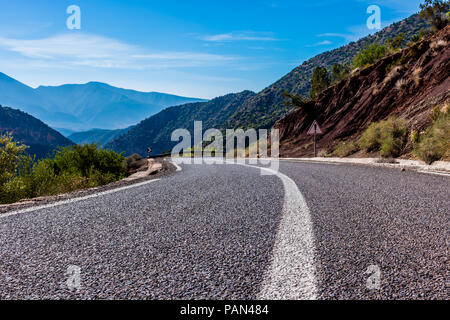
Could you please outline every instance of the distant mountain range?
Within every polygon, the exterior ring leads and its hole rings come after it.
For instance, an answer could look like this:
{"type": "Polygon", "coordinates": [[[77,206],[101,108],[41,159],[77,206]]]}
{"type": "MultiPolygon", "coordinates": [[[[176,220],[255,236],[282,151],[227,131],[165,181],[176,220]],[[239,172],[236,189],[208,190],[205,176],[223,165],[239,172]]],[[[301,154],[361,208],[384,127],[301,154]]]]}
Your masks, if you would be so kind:
{"type": "Polygon", "coordinates": [[[117,137],[128,132],[132,127],[128,127],[130,128],[113,130],[95,129],[84,132],[73,133],[67,136],[69,139],[74,142],[81,145],[86,144],[90,144],[95,143],[103,147],[108,143],[117,137]]]}
{"type": "Polygon", "coordinates": [[[55,148],[73,145],[74,143],[41,121],[24,112],[7,107],[2,107],[0,104],[0,134],[11,132],[15,140],[29,146],[28,153],[30,154],[34,154],[39,158],[47,157],[55,148]]]}
{"type": "Polygon", "coordinates": [[[75,131],[87,131],[95,128],[110,129],[121,129],[131,126],[148,117],[157,113],[170,106],[202,101],[204,99],[189,98],[154,92],[147,93],[117,88],[103,83],[95,82],[79,85],[65,85],[53,87],[40,87],[34,89],[0,72],[0,104],[21,110],[40,119],[52,127],[75,131]]]}
{"type": "Polygon", "coordinates": [[[119,152],[124,151],[128,154],[137,153],[144,155],[148,146],[152,146],[155,153],[161,152],[171,149],[174,145],[170,140],[170,133],[179,128],[192,129],[194,120],[204,121],[204,129],[214,128],[219,129],[252,128],[256,129],[265,128],[272,128],[275,123],[287,115],[293,109],[284,104],[285,99],[283,93],[288,92],[305,96],[309,94],[311,87],[310,82],[313,71],[317,66],[324,66],[330,69],[334,63],[346,63],[351,62],[354,56],[368,45],[374,42],[385,43],[387,39],[396,37],[400,32],[406,35],[405,43],[410,40],[412,36],[419,33],[420,29],[429,27],[427,23],[416,14],[406,19],[392,25],[375,34],[363,38],[358,41],[328,52],[323,53],[305,62],[278,81],[257,94],[246,92],[234,95],[229,95],[206,102],[173,107],[153,116],[137,125],[125,135],[119,136],[105,146],[119,152]]]}
{"type": "Polygon", "coordinates": [[[117,88],[103,83],[93,82],[82,85],[66,85],[55,87],[41,87],[33,89],[0,72],[0,103],[22,110],[40,119],[69,136],[78,143],[96,142],[119,152],[146,154],[147,147],[151,146],[156,154],[172,149],[174,143],[170,141],[171,132],[180,128],[192,129],[194,121],[203,121],[204,129],[215,128],[222,130],[228,128],[271,128],[278,121],[292,111],[292,108],[284,105],[284,91],[307,96],[310,90],[310,80],[314,69],[319,66],[330,68],[336,62],[341,64],[350,62],[357,53],[374,41],[381,43],[402,33],[406,35],[405,43],[414,35],[419,33],[420,29],[429,27],[426,22],[415,15],[392,25],[373,35],[368,36],[337,49],[323,53],[305,62],[278,81],[257,94],[247,91],[236,94],[231,94],[208,101],[192,98],[188,98],[158,93],[146,93],[117,88]],[[140,122],[129,130],[121,130],[140,122]],[[72,131],[88,131],[75,134],[72,131]],[[110,129],[101,130],[93,128],[110,129]]]}

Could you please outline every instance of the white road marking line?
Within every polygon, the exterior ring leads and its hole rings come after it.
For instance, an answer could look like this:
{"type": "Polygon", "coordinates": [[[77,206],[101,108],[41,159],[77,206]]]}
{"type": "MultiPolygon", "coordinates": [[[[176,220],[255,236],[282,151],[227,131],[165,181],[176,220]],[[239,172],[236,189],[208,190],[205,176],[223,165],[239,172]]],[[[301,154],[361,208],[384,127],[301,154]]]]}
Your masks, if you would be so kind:
{"type": "Polygon", "coordinates": [[[115,193],[126,190],[142,186],[161,180],[159,179],[155,179],[153,180],[147,181],[127,186],[98,193],[82,197],[65,200],[45,205],[32,207],[3,214],[0,214],[0,219],[5,218],[16,215],[27,213],[44,209],[51,208],[63,205],[68,204],[79,202],[85,200],[94,198],[115,193]]]}
{"type": "Polygon", "coordinates": [[[313,300],[317,299],[318,292],[317,288],[316,269],[314,260],[315,252],[314,234],[309,209],[305,200],[294,181],[287,176],[279,172],[266,168],[244,164],[229,162],[236,164],[268,171],[282,180],[285,190],[285,196],[281,221],[274,248],[271,264],[264,278],[261,290],[257,298],[263,300],[313,300]]]}
{"type": "Polygon", "coordinates": [[[182,171],[182,169],[175,161],[171,161],[172,164],[176,167],[176,171],[178,172],[182,171]]]}
{"type": "Polygon", "coordinates": [[[444,173],[442,173],[429,171],[422,170],[424,171],[417,171],[420,173],[435,175],[442,176],[450,177],[450,174],[444,173]]]}

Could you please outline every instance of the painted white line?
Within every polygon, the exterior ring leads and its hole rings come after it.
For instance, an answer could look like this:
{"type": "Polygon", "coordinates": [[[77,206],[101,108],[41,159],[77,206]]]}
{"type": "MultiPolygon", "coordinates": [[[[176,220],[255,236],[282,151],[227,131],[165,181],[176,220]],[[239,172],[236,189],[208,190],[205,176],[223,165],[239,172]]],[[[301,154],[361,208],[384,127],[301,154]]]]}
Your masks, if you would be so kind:
{"type": "Polygon", "coordinates": [[[170,162],[176,167],[176,171],[178,172],[182,171],[182,168],[174,161],[170,162]]]}
{"type": "Polygon", "coordinates": [[[28,208],[7,213],[3,214],[4,215],[0,214],[0,219],[5,218],[16,215],[28,213],[44,209],[51,208],[63,205],[70,204],[93,198],[100,197],[106,195],[112,194],[126,190],[146,185],[160,180],[161,179],[155,179],[153,180],[147,181],[123,187],[102,192],[82,197],[70,199],[41,206],[36,206],[28,208]]]}
{"type": "Polygon", "coordinates": [[[442,176],[450,177],[450,174],[445,173],[441,173],[429,171],[417,171],[420,173],[435,175],[442,176]]]}
{"type": "Polygon", "coordinates": [[[266,168],[231,162],[235,164],[264,170],[276,176],[282,180],[284,186],[285,192],[281,223],[278,231],[270,267],[265,275],[261,290],[257,298],[261,300],[313,300],[317,299],[317,286],[315,262],[314,263],[315,251],[314,234],[309,209],[305,200],[294,181],[287,176],[279,172],[266,168]]]}

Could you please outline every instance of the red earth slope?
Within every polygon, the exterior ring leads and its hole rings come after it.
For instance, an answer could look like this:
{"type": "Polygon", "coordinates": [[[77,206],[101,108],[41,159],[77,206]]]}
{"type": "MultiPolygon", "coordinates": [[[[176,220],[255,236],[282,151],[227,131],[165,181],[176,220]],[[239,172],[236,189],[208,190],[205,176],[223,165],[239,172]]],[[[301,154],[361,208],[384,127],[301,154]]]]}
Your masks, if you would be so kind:
{"type": "Polygon", "coordinates": [[[371,122],[379,121],[391,117],[405,118],[413,130],[421,130],[430,124],[429,115],[434,106],[450,102],[450,25],[430,38],[422,41],[414,47],[407,48],[395,54],[386,57],[369,67],[357,72],[347,79],[325,90],[316,101],[308,102],[305,108],[292,112],[276,124],[275,128],[280,130],[281,146],[281,156],[286,157],[311,156],[311,146],[305,149],[311,142],[311,137],[307,136],[307,132],[315,118],[320,123],[325,134],[319,138],[318,143],[319,150],[324,149],[331,152],[339,141],[358,138],[371,122]]]}

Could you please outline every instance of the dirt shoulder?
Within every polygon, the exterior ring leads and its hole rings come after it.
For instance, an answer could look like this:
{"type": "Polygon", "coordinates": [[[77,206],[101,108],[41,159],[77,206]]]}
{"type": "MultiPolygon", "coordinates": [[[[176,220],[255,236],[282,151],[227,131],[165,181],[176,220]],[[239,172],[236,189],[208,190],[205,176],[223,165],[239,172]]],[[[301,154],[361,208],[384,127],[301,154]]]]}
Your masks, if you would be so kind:
{"type": "Polygon", "coordinates": [[[150,164],[147,170],[131,176],[117,182],[95,188],[80,190],[65,194],[41,197],[33,199],[26,199],[13,204],[0,205],[0,215],[6,213],[13,211],[25,209],[36,206],[41,206],[65,200],[82,197],[98,193],[123,187],[146,181],[157,179],[170,174],[176,171],[176,168],[170,161],[160,159],[150,164]]]}

